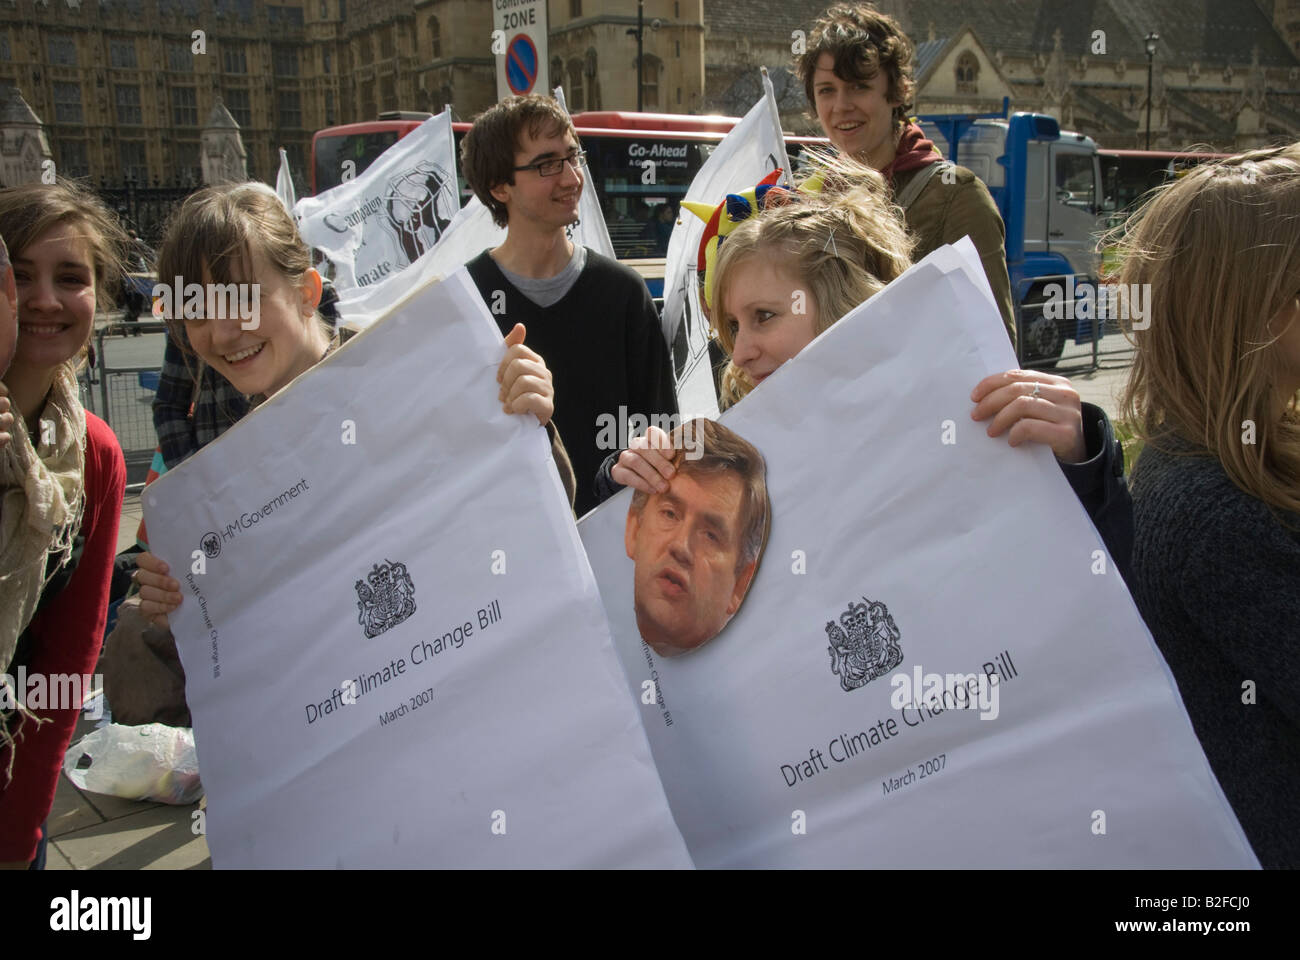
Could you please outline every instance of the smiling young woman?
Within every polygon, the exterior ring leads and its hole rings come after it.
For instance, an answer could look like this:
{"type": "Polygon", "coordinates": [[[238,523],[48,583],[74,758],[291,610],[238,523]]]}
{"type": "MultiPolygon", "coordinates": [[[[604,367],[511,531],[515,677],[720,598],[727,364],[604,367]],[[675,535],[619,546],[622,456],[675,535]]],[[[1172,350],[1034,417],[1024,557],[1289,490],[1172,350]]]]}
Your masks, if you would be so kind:
{"type": "MultiPolygon", "coordinates": [[[[188,352],[191,363],[202,363],[224,377],[255,406],[321,361],[338,343],[317,311],[321,296],[321,280],[311,265],[311,252],[278,197],[263,183],[247,183],[208,188],[191,195],[170,220],[158,257],[159,274],[185,287],[194,282],[202,284],[204,308],[166,317],[174,342],[188,352]],[[255,319],[228,308],[234,302],[257,304],[255,319]],[[225,309],[211,310],[221,299],[215,295],[217,286],[226,287],[225,309]],[[256,287],[231,298],[228,291],[242,284],[256,287]]],[[[504,413],[533,415],[552,437],[552,456],[571,503],[575,482],[568,456],[551,422],[555,407],[551,372],[541,357],[523,343],[527,332],[521,323],[508,332],[495,380],[504,413]]],[[[168,614],[182,602],[179,584],[161,559],[148,552],[137,555],[141,615],[166,628],[168,614]]]]}
{"type": "Polygon", "coordinates": [[[159,252],[159,277],[182,277],[187,285],[198,281],[204,293],[202,310],[187,309],[166,317],[177,343],[185,345],[192,359],[205,363],[247,397],[263,397],[276,392],[321,359],[329,347],[333,333],[317,312],[322,290],[321,278],[311,265],[311,255],[277,197],[264,184],[248,184],[203,190],[191,196],[173,217],[159,252]],[[247,317],[236,305],[249,305],[253,312],[247,317]],[[220,292],[237,289],[239,296],[223,297],[220,292]]]}
{"type": "MultiPolygon", "coordinates": [[[[0,451],[0,671],[13,675],[22,666],[28,676],[86,675],[93,672],[102,641],[125,479],[122,451],[108,425],[81,407],[75,373],[86,355],[97,306],[109,307],[126,239],[116,219],[92,193],[65,182],[0,189],[0,235],[8,242],[15,283],[18,335],[12,362],[3,376],[15,418],[9,441],[0,451]]],[[[53,703],[40,708],[21,706],[0,716],[0,867],[42,866],[44,857],[44,821],[51,807],[59,773],[81,704],[53,703]]]]}
{"type": "Polygon", "coordinates": [[[943,158],[918,125],[908,119],[914,93],[914,47],[897,21],[866,4],[839,4],[828,9],[814,26],[797,68],[819,124],[837,151],[879,171],[904,210],[907,227],[917,242],[913,257],[918,261],[939,247],[969,235],[977,249],[1011,341],[1015,343],[1015,317],[1005,256],[1004,224],[986,187],[971,171],[958,165],[941,175],[934,174],[943,158]]]}
{"type": "MultiPolygon", "coordinates": [[[[765,202],[729,233],[702,280],[717,341],[730,360],[722,376],[720,405],[725,409],[740,402],[828,328],[897,279],[909,266],[913,243],[879,173],[839,157],[819,172],[826,181],[848,180],[854,186],[817,194],[789,193],[785,202],[765,202]]],[[[1082,401],[1068,379],[1035,371],[1010,370],[988,375],[971,389],[971,420],[987,423],[986,434],[1015,446],[1036,442],[1051,448],[1066,479],[1092,519],[1126,581],[1132,542],[1132,506],[1123,478],[1123,455],[1104,410],[1082,401]]],[[[611,496],[621,484],[646,494],[664,491],[678,471],[669,437],[653,425],[619,454],[608,458],[597,481],[603,496],[611,496]]]]}

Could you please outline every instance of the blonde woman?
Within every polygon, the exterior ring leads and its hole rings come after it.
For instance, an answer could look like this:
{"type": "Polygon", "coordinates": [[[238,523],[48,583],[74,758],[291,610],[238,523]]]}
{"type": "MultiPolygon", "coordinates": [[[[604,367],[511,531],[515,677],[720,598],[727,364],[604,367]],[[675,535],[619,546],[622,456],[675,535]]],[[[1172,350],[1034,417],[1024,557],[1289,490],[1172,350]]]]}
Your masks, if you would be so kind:
{"type": "Polygon", "coordinates": [[[1136,355],[1123,406],[1145,445],[1131,476],[1135,515],[1133,594],[1175,677],[1204,750],[1262,865],[1300,867],[1300,518],[1300,188],[1300,143],[1199,167],[1165,188],[1129,223],[1123,242],[1122,285],[1149,284],[1150,327],[1132,332],[1136,355]]]}
{"type": "MultiPolygon", "coordinates": [[[[762,210],[733,229],[720,246],[715,265],[705,277],[705,293],[715,334],[729,358],[721,386],[723,408],[741,400],[836,321],[885,287],[910,266],[911,242],[895,206],[889,204],[882,180],[874,171],[856,171],[852,176],[861,186],[762,210]]],[[[1132,530],[1131,505],[1123,478],[1123,455],[1103,410],[1082,402],[1067,378],[1033,371],[1010,370],[983,378],[971,391],[973,421],[990,421],[986,431],[991,438],[1005,436],[1012,447],[1028,442],[1048,444],[1127,582],[1132,530]]],[[[624,451],[608,458],[595,482],[603,500],[624,484],[646,493],[663,492],[677,468],[676,453],[664,432],[652,427],[624,451]]],[[[808,397],[809,409],[815,408],[816,397],[808,397]]]]}

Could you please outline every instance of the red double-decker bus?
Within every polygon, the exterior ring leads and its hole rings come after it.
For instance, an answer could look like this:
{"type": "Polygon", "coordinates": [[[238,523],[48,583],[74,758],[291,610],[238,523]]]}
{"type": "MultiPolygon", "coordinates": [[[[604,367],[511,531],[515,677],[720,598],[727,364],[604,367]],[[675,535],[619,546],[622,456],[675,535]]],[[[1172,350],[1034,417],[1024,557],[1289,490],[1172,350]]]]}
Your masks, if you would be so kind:
{"type": "Polygon", "coordinates": [[[320,130],[313,136],[310,167],[310,179],[312,194],[318,194],[338,185],[342,180],[345,162],[352,161],[355,165],[354,174],[359,174],[374,162],[381,154],[431,115],[426,113],[408,112],[388,112],[380,114],[378,120],[335,126],[320,130]]]}
{"type": "Polygon", "coordinates": [[[1099,269],[1102,278],[1115,277],[1120,267],[1119,252],[1115,244],[1109,241],[1110,231],[1121,226],[1137,209],[1152,190],[1175,178],[1194,166],[1227,158],[1231,154],[1191,151],[1162,151],[1099,149],[1098,156],[1101,169],[1102,208],[1108,215],[1105,225],[1107,240],[1102,248],[1099,269]]]}
{"type": "Polygon", "coordinates": [[[1173,178],[1183,171],[1199,164],[1227,158],[1231,154],[1195,151],[1162,151],[1099,149],[1104,205],[1107,210],[1120,214],[1131,212],[1146,193],[1173,178]]]}

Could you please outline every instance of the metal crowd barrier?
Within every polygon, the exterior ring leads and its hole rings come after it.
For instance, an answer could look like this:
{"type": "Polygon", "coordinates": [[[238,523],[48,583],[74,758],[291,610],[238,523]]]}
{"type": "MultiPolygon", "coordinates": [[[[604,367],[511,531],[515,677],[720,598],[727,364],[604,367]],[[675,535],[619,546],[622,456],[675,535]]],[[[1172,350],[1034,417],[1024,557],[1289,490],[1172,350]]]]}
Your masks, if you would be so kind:
{"type": "MultiPolygon", "coordinates": [[[[1044,316],[1049,300],[1041,296],[1042,286],[1035,285],[1040,294],[1038,299],[1025,299],[1018,308],[1017,349],[1019,362],[1022,368],[1048,370],[1064,375],[1087,373],[1099,368],[1099,350],[1103,332],[1100,321],[1096,317],[1087,319],[1065,318],[1048,319],[1044,316]],[[1054,335],[1063,338],[1062,350],[1058,356],[1053,356],[1051,347],[1043,349],[1041,333],[1048,325],[1055,325],[1054,335]],[[1067,352],[1072,344],[1088,346],[1088,352],[1083,354],[1067,352]],[[1076,339],[1081,327],[1086,331],[1082,344],[1076,339]]],[[[1063,283],[1065,278],[1045,278],[1063,283]]]]}
{"type": "MultiPolygon", "coordinates": [[[[1047,282],[1057,283],[1069,291],[1073,286],[1065,276],[1035,278],[1039,299],[1022,303],[1020,317],[1021,366],[1055,370],[1061,373],[1072,374],[1127,367],[1132,363],[1134,346],[1127,331],[1128,321],[1119,317],[1125,313],[1122,300],[1117,301],[1115,290],[1103,281],[1087,278],[1085,282],[1092,285],[1095,293],[1094,308],[1099,315],[1088,319],[1062,318],[1054,321],[1065,336],[1065,346],[1068,351],[1080,326],[1088,328],[1083,342],[1088,348],[1087,355],[1069,351],[1054,365],[1047,357],[1026,355],[1033,346],[1025,341],[1036,339],[1023,333],[1034,321],[1049,322],[1042,317],[1048,302],[1040,296],[1047,282]]],[[[1073,306],[1077,310],[1083,301],[1076,298],[1073,306]]]]}
{"type": "MultiPolygon", "coordinates": [[[[122,448],[127,468],[127,490],[132,491],[142,488],[157,445],[157,435],[153,424],[152,405],[163,357],[163,342],[157,341],[157,358],[150,363],[112,363],[109,353],[120,353],[124,346],[136,343],[133,335],[165,334],[166,328],[163,322],[143,320],[128,324],[115,321],[99,329],[95,336],[95,364],[86,368],[81,377],[81,397],[84,406],[104,420],[114,432],[122,448]]],[[[148,348],[142,344],[133,351],[138,355],[147,352],[148,348]]]]}

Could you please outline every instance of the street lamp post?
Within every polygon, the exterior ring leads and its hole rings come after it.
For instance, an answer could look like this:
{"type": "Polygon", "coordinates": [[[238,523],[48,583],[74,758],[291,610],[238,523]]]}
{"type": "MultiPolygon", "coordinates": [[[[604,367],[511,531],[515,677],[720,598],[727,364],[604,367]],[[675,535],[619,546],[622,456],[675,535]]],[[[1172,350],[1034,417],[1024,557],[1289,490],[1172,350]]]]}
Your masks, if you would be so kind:
{"type": "Polygon", "coordinates": [[[1156,49],[1156,43],[1159,39],[1159,34],[1152,32],[1145,36],[1145,48],[1148,59],[1147,92],[1146,143],[1146,149],[1151,150],[1151,122],[1152,94],[1153,60],[1156,49]]]}
{"type": "Polygon", "coordinates": [[[642,73],[643,51],[643,33],[644,29],[643,8],[644,0],[638,0],[637,28],[629,28],[626,34],[635,36],[637,41],[637,56],[636,60],[637,70],[637,113],[642,112],[643,106],[643,77],[642,73]]]}

